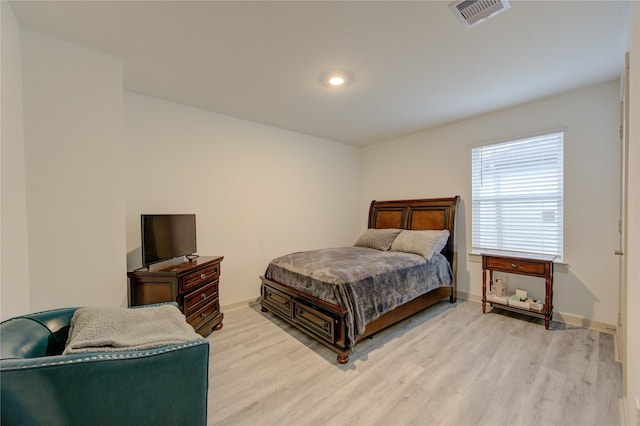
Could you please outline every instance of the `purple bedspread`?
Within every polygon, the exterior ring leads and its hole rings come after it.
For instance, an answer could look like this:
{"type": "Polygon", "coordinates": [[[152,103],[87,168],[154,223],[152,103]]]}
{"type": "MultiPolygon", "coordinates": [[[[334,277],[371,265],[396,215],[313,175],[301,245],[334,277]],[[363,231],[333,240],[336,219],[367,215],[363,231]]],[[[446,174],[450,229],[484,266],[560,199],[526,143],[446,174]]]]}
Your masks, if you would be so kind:
{"type": "Polygon", "coordinates": [[[274,259],[269,265],[265,273],[266,278],[285,284],[321,299],[347,309],[346,320],[350,345],[353,346],[357,340],[364,332],[366,324],[399,306],[435,288],[452,285],[452,274],[449,264],[443,254],[434,255],[429,262],[421,256],[404,252],[384,251],[359,247],[342,247],[293,253],[274,259]]]}

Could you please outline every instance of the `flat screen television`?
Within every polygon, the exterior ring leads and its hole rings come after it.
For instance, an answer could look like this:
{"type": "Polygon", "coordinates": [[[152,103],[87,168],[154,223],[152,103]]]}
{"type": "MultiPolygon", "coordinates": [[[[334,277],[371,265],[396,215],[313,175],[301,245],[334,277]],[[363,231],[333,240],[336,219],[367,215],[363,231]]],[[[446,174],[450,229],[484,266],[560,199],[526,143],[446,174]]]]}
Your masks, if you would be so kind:
{"type": "Polygon", "coordinates": [[[154,263],[175,258],[182,256],[189,256],[197,252],[196,239],[196,221],[195,214],[141,214],[142,251],[143,265],[145,268],[154,263]]]}

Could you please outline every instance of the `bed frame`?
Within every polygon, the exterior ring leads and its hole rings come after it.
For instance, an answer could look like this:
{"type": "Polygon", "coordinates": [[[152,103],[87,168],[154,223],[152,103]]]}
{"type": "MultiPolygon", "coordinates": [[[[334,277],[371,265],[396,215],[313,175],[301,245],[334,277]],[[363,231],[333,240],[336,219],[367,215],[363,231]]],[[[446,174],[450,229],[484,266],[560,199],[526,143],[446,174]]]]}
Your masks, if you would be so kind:
{"type": "MultiPolygon", "coordinates": [[[[413,230],[439,230],[446,229],[450,231],[450,238],[442,253],[449,261],[453,274],[453,286],[435,289],[398,307],[366,325],[364,334],[359,337],[359,341],[373,334],[447,298],[451,304],[456,302],[457,288],[457,272],[456,211],[460,196],[448,198],[384,201],[372,201],[369,211],[368,227],[377,229],[394,228],[413,230]]],[[[344,365],[348,362],[351,351],[346,331],[345,317],[346,309],[319,299],[289,286],[266,278],[262,276],[261,295],[262,312],[270,311],[324,345],[337,352],[337,362],[344,365]]]]}

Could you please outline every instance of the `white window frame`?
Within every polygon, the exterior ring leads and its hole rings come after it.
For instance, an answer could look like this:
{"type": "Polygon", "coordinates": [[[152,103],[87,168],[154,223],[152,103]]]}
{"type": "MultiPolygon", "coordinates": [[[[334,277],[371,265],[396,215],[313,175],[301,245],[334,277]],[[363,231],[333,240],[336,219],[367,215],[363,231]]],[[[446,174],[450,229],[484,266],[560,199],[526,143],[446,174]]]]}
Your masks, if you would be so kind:
{"type": "Polygon", "coordinates": [[[564,130],[480,146],[472,148],[472,254],[491,253],[518,255],[553,255],[556,262],[563,262],[564,146],[564,130]]]}

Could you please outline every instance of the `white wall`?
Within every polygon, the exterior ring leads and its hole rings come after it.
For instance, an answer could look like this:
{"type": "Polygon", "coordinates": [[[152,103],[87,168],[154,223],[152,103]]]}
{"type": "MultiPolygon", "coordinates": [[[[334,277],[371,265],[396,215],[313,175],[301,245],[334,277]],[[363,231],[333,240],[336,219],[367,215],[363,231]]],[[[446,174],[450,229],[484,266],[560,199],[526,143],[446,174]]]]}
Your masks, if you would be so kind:
{"type": "Polygon", "coordinates": [[[23,125],[22,75],[20,47],[20,29],[9,2],[1,0],[1,50],[2,54],[0,87],[1,93],[1,211],[0,215],[1,253],[0,320],[29,312],[29,288],[25,172],[23,125]]]}
{"type": "Polygon", "coordinates": [[[626,389],[624,396],[628,425],[640,425],[640,419],[636,404],[640,396],[640,308],[640,243],[640,189],[640,19],[640,3],[635,2],[633,6],[632,21],[628,41],[628,50],[630,54],[630,114],[628,187],[629,193],[628,206],[628,230],[627,249],[625,253],[627,257],[627,273],[628,281],[626,307],[627,316],[625,341],[626,349],[624,370],[626,389]]]}
{"type": "Polygon", "coordinates": [[[125,203],[123,180],[123,116],[122,63],[120,59],[39,33],[22,29],[22,50],[25,152],[30,292],[30,310],[35,311],[54,307],[96,305],[124,305],[126,300],[125,203]]]}
{"type": "Polygon", "coordinates": [[[359,149],[352,147],[132,93],[125,92],[127,244],[129,270],[140,266],[140,213],[196,213],[198,252],[202,255],[223,255],[220,296],[223,307],[259,297],[260,278],[271,258],[293,251],[351,244],[357,239],[359,221],[360,185],[359,149]]]}
{"type": "MultiPolygon", "coordinates": [[[[451,124],[402,138],[363,148],[363,211],[371,200],[461,195],[462,201],[458,219],[459,279],[458,290],[478,299],[481,294],[481,266],[476,258],[467,256],[471,246],[471,207],[470,148],[474,146],[561,128],[565,128],[565,260],[569,266],[557,265],[555,269],[554,294],[555,311],[612,325],[617,321],[617,260],[612,252],[617,248],[618,164],[619,146],[617,140],[619,109],[619,82],[611,82],[451,124]]],[[[524,287],[541,299],[545,288],[537,281],[511,275],[505,277],[511,288],[524,287]]]]}
{"type": "Polygon", "coordinates": [[[3,126],[3,177],[11,173],[11,179],[3,179],[3,232],[9,218],[16,217],[3,239],[3,263],[12,265],[3,269],[3,304],[15,308],[2,313],[3,318],[23,313],[64,306],[103,305],[127,305],[126,270],[140,266],[139,214],[143,212],[193,212],[197,214],[199,252],[204,255],[224,255],[221,303],[227,305],[259,297],[259,277],[271,258],[289,251],[353,243],[358,234],[360,181],[359,149],[135,94],[122,92],[122,60],[24,28],[19,32],[12,13],[8,26],[3,20],[3,36],[13,28],[13,62],[6,61],[3,41],[3,72],[11,65],[3,80],[10,78],[14,92],[3,91],[3,101],[13,106],[2,113],[13,111],[20,120],[20,88],[24,97],[24,138],[21,125],[3,126]],[[6,133],[14,132],[10,146],[6,133]]]}

